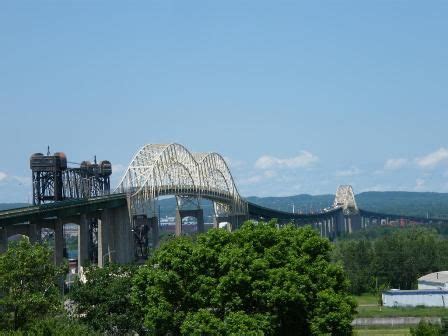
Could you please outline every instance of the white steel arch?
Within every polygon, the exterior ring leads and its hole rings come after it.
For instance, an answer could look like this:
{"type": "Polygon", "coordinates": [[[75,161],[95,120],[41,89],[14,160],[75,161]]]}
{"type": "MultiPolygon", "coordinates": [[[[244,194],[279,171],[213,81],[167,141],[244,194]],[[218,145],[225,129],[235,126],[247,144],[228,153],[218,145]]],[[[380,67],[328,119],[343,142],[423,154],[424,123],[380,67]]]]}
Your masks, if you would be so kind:
{"type": "Polygon", "coordinates": [[[352,186],[350,185],[342,185],[337,188],[334,202],[333,207],[342,207],[344,212],[344,213],[349,214],[349,213],[358,212],[358,208],[356,202],[355,197],[352,186]]]}
{"type": "Polygon", "coordinates": [[[155,212],[154,200],[160,196],[166,195],[189,196],[206,198],[212,200],[217,204],[225,205],[228,214],[235,215],[248,215],[247,204],[240,196],[229,169],[224,159],[218,153],[191,153],[182,145],[174,143],[172,144],[149,144],[142,147],[134,156],[119,184],[114,192],[127,193],[131,212],[135,214],[150,214],[155,212]]]}

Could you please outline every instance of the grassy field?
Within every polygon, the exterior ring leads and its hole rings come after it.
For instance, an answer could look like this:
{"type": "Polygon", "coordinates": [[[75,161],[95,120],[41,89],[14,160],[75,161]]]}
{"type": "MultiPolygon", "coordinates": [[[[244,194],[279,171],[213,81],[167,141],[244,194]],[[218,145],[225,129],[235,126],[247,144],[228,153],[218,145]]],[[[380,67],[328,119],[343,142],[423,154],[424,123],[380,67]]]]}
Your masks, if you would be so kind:
{"type": "Polygon", "coordinates": [[[370,295],[365,295],[361,296],[356,296],[355,299],[358,304],[356,317],[434,317],[448,317],[448,308],[432,307],[399,308],[387,307],[382,307],[378,305],[377,297],[370,295]]]}
{"type": "MultiPolygon", "coordinates": [[[[358,314],[355,317],[448,317],[448,309],[444,308],[430,307],[400,308],[382,307],[378,305],[378,297],[371,295],[364,295],[360,296],[356,296],[355,299],[358,305],[357,310],[358,314]]],[[[388,328],[380,327],[373,327],[365,328],[359,327],[355,329],[355,334],[360,336],[364,335],[369,336],[379,335],[396,336],[401,336],[410,335],[410,328],[400,327],[392,327],[388,328]]]]}
{"type": "Polygon", "coordinates": [[[409,329],[397,328],[399,329],[392,328],[386,329],[382,328],[384,329],[356,329],[355,331],[355,335],[362,336],[379,336],[383,335],[392,336],[407,336],[411,335],[409,329]]]}

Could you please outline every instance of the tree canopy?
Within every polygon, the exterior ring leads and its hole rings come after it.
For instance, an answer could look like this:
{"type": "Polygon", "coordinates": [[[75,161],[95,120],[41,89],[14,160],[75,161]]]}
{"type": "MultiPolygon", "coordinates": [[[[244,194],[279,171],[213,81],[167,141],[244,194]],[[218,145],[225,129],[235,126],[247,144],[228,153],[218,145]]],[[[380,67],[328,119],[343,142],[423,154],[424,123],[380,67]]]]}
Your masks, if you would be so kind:
{"type": "Polygon", "coordinates": [[[44,245],[32,244],[25,238],[15,244],[11,244],[6,252],[0,255],[0,328],[16,330],[25,326],[34,320],[42,318],[51,313],[54,313],[62,308],[58,286],[58,282],[62,274],[62,269],[57,267],[53,263],[51,249],[44,245]]]}
{"type": "Polygon", "coordinates": [[[130,293],[132,281],[136,266],[126,265],[109,264],[103,268],[99,268],[95,266],[88,267],[85,272],[87,282],[84,283],[77,280],[71,291],[70,296],[74,303],[76,315],[80,316],[80,320],[99,332],[106,332],[110,334],[117,334],[121,335],[133,331],[141,331],[141,321],[130,301],[130,293]]]}
{"type": "Polygon", "coordinates": [[[389,288],[412,289],[417,287],[417,279],[421,276],[433,272],[448,269],[448,238],[437,235],[436,231],[431,229],[418,227],[402,228],[386,228],[378,227],[366,231],[363,235],[359,234],[337,242],[334,251],[334,259],[342,263],[352,284],[351,289],[352,293],[357,294],[369,292],[375,292],[382,287],[389,288]]]}
{"type": "Polygon", "coordinates": [[[355,304],[348,294],[348,283],[341,267],[330,263],[330,243],[308,227],[299,229],[289,226],[277,228],[275,222],[261,223],[246,222],[238,231],[231,233],[224,230],[211,230],[194,238],[185,237],[171,240],[162,245],[134,277],[132,292],[132,301],[144,318],[144,324],[150,334],[159,335],[171,334],[176,335],[237,335],[241,334],[254,335],[318,335],[322,334],[343,335],[350,333],[355,304]]]}

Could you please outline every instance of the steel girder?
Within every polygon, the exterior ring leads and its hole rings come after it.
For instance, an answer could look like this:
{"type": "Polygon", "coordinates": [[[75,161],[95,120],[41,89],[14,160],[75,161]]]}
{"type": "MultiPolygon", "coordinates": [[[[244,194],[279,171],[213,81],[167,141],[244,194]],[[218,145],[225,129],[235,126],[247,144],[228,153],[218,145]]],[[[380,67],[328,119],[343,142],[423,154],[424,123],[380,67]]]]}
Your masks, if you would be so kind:
{"type": "Polygon", "coordinates": [[[145,214],[151,217],[156,211],[154,203],[157,197],[166,195],[185,196],[210,199],[215,202],[215,209],[219,209],[220,214],[233,215],[247,215],[248,211],[247,202],[241,198],[229,169],[223,157],[216,153],[191,153],[182,145],[175,143],[171,144],[149,144],[142,147],[134,156],[114,193],[127,193],[131,214],[145,214]]]}
{"type": "Polygon", "coordinates": [[[336,192],[335,199],[333,206],[334,208],[341,207],[343,208],[344,214],[348,214],[357,213],[359,210],[356,203],[355,197],[352,186],[350,185],[343,185],[339,186],[336,192]]]}

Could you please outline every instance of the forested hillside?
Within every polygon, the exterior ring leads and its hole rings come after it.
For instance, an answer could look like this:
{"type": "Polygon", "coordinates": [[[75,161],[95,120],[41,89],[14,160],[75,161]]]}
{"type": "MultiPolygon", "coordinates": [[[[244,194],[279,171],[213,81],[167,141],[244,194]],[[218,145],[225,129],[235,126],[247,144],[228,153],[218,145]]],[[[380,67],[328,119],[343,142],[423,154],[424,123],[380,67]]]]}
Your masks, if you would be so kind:
{"type": "MultiPolygon", "coordinates": [[[[448,216],[448,193],[412,192],[394,192],[365,192],[356,195],[356,200],[359,207],[366,210],[385,213],[403,214],[417,216],[448,216]]],[[[324,208],[331,206],[334,200],[334,195],[329,194],[321,195],[314,195],[303,194],[299,195],[282,197],[247,197],[248,201],[270,208],[291,212],[294,204],[294,212],[316,212],[324,208]]],[[[176,203],[174,198],[169,198],[159,201],[161,217],[168,216],[174,216],[176,203]]],[[[200,202],[202,208],[206,217],[212,215],[213,209],[211,202],[205,200],[200,202]]],[[[12,208],[27,206],[27,203],[0,203],[0,211],[12,208]]]]}
{"type": "MultiPolygon", "coordinates": [[[[356,195],[356,200],[359,207],[366,210],[386,213],[403,214],[417,216],[425,216],[429,213],[430,216],[448,216],[448,193],[412,192],[396,192],[365,192],[356,195]]],[[[316,211],[330,206],[334,200],[334,195],[317,195],[315,196],[303,194],[294,196],[282,197],[266,197],[262,198],[256,197],[248,197],[249,201],[268,207],[285,211],[292,211],[293,203],[296,212],[299,211],[303,212],[316,211]]]]}

